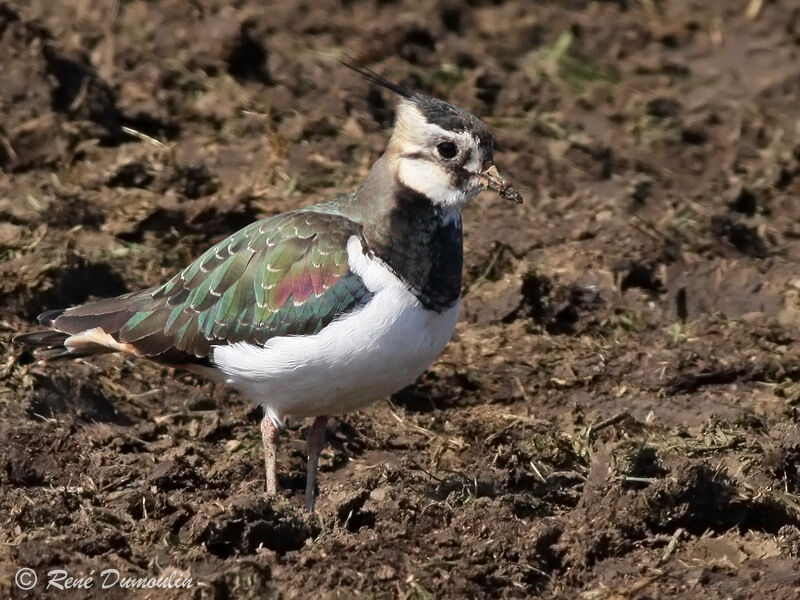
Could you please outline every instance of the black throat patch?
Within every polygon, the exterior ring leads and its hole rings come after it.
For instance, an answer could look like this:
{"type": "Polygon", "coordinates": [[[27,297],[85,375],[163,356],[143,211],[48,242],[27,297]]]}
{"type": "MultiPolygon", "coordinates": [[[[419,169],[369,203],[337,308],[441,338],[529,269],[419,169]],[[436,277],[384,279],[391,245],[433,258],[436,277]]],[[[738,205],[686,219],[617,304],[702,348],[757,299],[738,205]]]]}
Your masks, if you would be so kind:
{"type": "Polygon", "coordinates": [[[428,197],[398,182],[393,205],[387,219],[381,219],[379,223],[364,225],[364,236],[368,251],[379,258],[407,285],[409,289],[427,309],[441,312],[453,306],[461,294],[463,259],[462,229],[460,216],[452,222],[446,223],[443,218],[441,209],[435,206],[428,197]]]}

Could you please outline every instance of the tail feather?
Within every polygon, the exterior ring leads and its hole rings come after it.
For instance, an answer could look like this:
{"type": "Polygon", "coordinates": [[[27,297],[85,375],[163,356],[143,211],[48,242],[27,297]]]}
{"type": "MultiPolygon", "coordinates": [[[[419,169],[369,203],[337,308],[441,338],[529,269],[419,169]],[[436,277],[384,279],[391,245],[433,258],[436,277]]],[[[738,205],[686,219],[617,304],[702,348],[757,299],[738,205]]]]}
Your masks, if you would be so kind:
{"type": "Polygon", "coordinates": [[[68,334],[52,330],[40,331],[18,335],[13,338],[13,342],[33,348],[42,347],[48,347],[62,345],[70,335],[68,334]]]}
{"type": "Polygon", "coordinates": [[[82,357],[100,353],[113,351],[99,346],[92,349],[88,347],[78,348],[70,347],[68,343],[71,334],[53,330],[47,330],[18,335],[13,338],[13,342],[31,350],[36,358],[40,360],[51,360],[82,357]]]}
{"type": "Polygon", "coordinates": [[[37,317],[38,322],[42,325],[47,327],[51,327],[57,318],[64,313],[66,309],[55,309],[53,310],[49,310],[42,313],[37,317]]]}
{"type": "Polygon", "coordinates": [[[49,360],[84,357],[92,355],[119,351],[140,354],[131,344],[119,343],[118,332],[131,317],[150,297],[151,290],[143,290],[118,297],[105,299],[68,309],[49,310],[39,315],[38,320],[41,325],[51,329],[18,335],[12,341],[32,350],[34,357],[41,360],[49,360]]]}

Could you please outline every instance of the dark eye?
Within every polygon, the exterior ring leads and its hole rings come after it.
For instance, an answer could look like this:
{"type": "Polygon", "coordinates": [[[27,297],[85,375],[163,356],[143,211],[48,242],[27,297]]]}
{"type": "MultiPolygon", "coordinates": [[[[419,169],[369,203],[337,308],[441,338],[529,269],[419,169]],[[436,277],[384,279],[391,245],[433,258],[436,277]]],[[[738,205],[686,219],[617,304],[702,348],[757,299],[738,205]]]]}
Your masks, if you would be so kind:
{"type": "Polygon", "coordinates": [[[437,150],[441,157],[446,159],[450,159],[456,156],[458,150],[456,144],[452,142],[441,142],[436,146],[437,150]]]}

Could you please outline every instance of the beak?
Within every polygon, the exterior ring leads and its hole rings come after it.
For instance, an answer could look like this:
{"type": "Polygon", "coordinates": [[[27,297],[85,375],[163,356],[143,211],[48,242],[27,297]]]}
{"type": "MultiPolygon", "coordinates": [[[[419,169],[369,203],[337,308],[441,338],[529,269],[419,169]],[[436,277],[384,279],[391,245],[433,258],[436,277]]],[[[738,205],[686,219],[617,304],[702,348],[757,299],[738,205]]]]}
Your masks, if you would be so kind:
{"type": "Polygon", "coordinates": [[[481,173],[487,188],[497,192],[500,197],[510,200],[518,204],[522,203],[523,199],[520,193],[508,182],[501,176],[496,167],[493,165],[481,173]]]}

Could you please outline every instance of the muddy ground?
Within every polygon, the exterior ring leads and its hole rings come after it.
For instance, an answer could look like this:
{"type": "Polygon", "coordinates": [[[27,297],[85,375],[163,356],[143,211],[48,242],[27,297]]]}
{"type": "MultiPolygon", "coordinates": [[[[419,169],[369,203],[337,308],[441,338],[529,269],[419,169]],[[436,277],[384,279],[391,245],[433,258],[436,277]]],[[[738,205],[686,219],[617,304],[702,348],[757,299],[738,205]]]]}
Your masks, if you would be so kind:
{"type": "Polygon", "coordinates": [[[793,0],[492,2],[317,0],[306,2],[143,0],[0,1],[0,596],[5,597],[128,597],[124,590],[22,593],[13,583],[17,568],[65,569],[77,577],[111,567],[131,577],[179,571],[194,578],[194,588],[138,595],[155,598],[556,598],[592,600],[646,598],[794,598],[800,593],[800,207],[800,8],[793,0]],[[484,193],[465,211],[466,267],[463,310],[455,341],[416,385],[364,411],[330,420],[316,517],[302,513],[304,422],[290,422],[280,441],[281,498],[265,500],[257,411],[230,391],[192,375],[119,357],[39,366],[9,341],[14,332],[30,330],[39,311],[158,284],[210,244],[256,218],[332,197],[357,185],[388,139],[394,100],[336,64],[344,52],[390,78],[448,99],[484,117],[497,135],[496,164],[529,198],[520,208],[484,193]]]}

